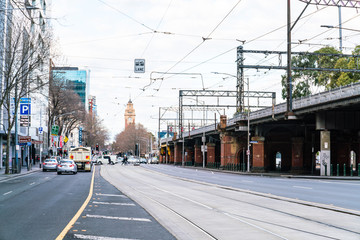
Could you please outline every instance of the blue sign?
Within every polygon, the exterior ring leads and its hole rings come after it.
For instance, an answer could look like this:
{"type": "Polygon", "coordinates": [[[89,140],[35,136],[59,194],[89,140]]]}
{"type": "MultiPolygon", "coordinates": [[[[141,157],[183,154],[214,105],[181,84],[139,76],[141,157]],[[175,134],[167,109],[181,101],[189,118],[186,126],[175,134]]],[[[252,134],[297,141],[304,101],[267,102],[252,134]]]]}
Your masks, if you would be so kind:
{"type": "Polygon", "coordinates": [[[30,115],[31,113],[31,104],[27,103],[22,103],[24,104],[20,104],[20,115],[30,115]]]}
{"type": "Polygon", "coordinates": [[[31,102],[31,98],[20,98],[20,103],[26,103],[30,104],[31,102]]]}
{"type": "Polygon", "coordinates": [[[39,134],[42,134],[43,132],[43,127],[39,127],[38,130],[39,134]]]}
{"type": "Polygon", "coordinates": [[[82,145],[82,127],[79,127],[79,145],[82,145]]]}

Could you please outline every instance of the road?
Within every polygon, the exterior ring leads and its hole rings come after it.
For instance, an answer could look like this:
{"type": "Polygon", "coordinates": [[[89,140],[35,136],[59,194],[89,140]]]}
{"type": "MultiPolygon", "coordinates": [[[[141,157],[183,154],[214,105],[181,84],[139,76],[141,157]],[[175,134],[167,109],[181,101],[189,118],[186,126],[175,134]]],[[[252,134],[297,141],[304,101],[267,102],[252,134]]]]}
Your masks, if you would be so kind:
{"type": "Polygon", "coordinates": [[[199,181],[247,190],[279,196],[324,204],[360,211],[360,181],[326,180],[322,179],[303,179],[279,177],[267,177],[230,174],[218,172],[197,170],[186,168],[163,165],[144,165],[144,167],[167,174],[199,181]]]}
{"type": "Polygon", "coordinates": [[[1,218],[0,231],[0,239],[33,239],[42,240],[55,239],[61,231],[78,210],[85,200],[88,194],[90,185],[91,174],[85,173],[79,173],[75,175],[63,175],[59,176],[54,172],[35,172],[35,173],[19,177],[13,178],[0,182],[0,214],[1,218]]]}
{"type": "Polygon", "coordinates": [[[20,239],[24,240],[73,239],[145,239],[156,240],[161,239],[174,240],[174,236],[162,226],[140,206],[102,178],[99,173],[99,167],[94,167],[93,173],[81,172],[75,175],[58,175],[54,172],[37,172],[22,176],[18,176],[0,181],[0,240],[7,240],[20,239]]]}
{"type": "MultiPolygon", "coordinates": [[[[260,183],[257,177],[249,176],[244,177],[228,174],[206,172],[161,165],[155,166],[118,166],[112,167],[105,166],[101,168],[101,175],[123,192],[141,205],[157,219],[179,239],[360,239],[360,212],[349,208],[341,208],[320,202],[316,203],[292,198],[292,194],[302,196],[303,191],[309,191],[308,186],[314,189],[314,184],[319,184],[316,188],[328,184],[324,192],[331,191],[330,195],[344,198],[348,196],[339,196],[335,189],[353,188],[356,196],[359,187],[357,183],[341,184],[336,182],[332,185],[326,182],[316,181],[285,179],[286,181],[274,178],[262,178],[265,183],[260,183]],[[246,190],[250,188],[262,188],[263,193],[246,190]],[[267,188],[270,191],[278,191],[280,195],[268,194],[267,188]],[[290,192],[290,196],[282,197],[283,192],[290,192]],[[240,185],[232,185],[235,181],[240,185]],[[304,185],[307,181],[309,185],[304,185]]],[[[315,190],[312,194],[316,194],[315,190]]]]}

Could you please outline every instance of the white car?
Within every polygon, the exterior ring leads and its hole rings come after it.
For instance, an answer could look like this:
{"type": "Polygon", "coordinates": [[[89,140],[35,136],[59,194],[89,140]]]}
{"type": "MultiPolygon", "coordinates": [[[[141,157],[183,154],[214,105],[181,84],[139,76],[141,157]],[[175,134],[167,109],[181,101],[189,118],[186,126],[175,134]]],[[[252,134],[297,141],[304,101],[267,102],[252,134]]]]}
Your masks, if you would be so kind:
{"type": "Polygon", "coordinates": [[[115,164],[119,162],[117,156],[115,155],[101,155],[101,157],[100,155],[96,161],[96,164],[101,164],[99,165],[107,163],[110,164],[115,164]]]}

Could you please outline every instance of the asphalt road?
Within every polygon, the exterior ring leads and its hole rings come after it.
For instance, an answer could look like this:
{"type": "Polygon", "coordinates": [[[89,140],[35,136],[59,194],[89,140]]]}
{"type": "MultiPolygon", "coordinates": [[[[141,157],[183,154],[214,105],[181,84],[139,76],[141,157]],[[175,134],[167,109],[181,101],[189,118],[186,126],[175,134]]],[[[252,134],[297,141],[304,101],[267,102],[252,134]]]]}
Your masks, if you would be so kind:
{"type": "Polygon", "coordinates": [[[328,204],[314,203],[294,198],[278,196],[268,193],[267,186],[274,184],[278,186],[276,191],[301,194],[301,191],[307,190],[304,185],[299,185],[302,181],[285,182],[267,178],[262,178],[265,182],[269,180],[274,181],[268,183],[261,187],[256,177],[250,176],[243,177],[227,174],[206,172],[161,165],[157,166],[125,166],[117,165],[113,167],[105,166],[101,168],[101,175],[128,196],[142,206],[164,226],[178,239],[329,239],[360,239],[360,212],[355,210],[340,208],[328,204]],[[252,185],[262,189],[265,193],[245,190],[252,185]],[[240,187],[231,186],[237,181],[240,187]],[[181,173],[182,177],[173,176],[181,173]],[[215,184],[206,182],[212,180],[215,184]],[[161,170],[159,172],[152,169],[161,170]]]}
{"type": "Polygon", "coordinates": [[[143,167],[171,175],[219,185],[231,187],[279,196],[335,206],[360,211],[360,181],[340,180],[328,180],[306,179],[302,179],[278,177],[271,177],[251,176],[199,170],[179,167],[166,165],[142,165],[143,167]]]}
{"type": "Polygon", "coordinates": [[[35,172],[35,173],[19,177],[13,178],[0,182],[0,239],[6,240],[17,239],[30,239],[43,240],[55,239],[78,210],[88,195],[90,185],[91,173],[82,172],[75,175],[57,175],[56,172],[35,172]]]}

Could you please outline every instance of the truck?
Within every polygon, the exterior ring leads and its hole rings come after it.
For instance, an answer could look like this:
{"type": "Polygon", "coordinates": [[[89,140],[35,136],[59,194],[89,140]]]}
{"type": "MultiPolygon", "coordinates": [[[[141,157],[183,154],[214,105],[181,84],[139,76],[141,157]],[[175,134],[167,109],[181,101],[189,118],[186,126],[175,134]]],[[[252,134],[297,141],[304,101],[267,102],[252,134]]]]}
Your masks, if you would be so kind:
{"type": "Polygon", "coordinates": [[[70,149],[69,154],[69,158],[74,161],[77,166],[77,169],[86,171],[91,172],[92,165],[91,158],[91,148],[89,147],[78,147],[70,149]]]}

